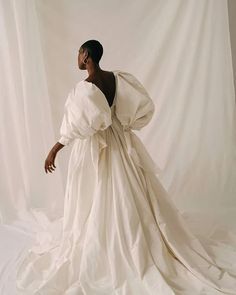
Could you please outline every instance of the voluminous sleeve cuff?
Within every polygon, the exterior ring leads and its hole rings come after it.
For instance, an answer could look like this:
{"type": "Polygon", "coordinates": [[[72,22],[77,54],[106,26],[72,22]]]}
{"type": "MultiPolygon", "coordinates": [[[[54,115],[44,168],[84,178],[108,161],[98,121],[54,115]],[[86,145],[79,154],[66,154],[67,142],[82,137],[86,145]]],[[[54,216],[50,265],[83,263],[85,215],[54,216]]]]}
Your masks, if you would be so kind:
{"type": "Polygon", "coordinates": [[[63,136],[61,136],[58,141],[60,143],[63,145],[69,145],[71,141],[71,140],[63,136]]]}

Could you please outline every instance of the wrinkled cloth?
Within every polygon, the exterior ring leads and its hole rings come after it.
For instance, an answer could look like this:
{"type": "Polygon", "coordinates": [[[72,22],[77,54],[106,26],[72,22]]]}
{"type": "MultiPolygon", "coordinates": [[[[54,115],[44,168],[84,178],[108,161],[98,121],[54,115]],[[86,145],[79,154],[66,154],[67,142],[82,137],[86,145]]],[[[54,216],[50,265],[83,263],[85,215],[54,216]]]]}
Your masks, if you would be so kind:
{"type": "Polygon", "coordinates": [[[94,84],[86,81],[79,81],[69,94],[66,103],[58,141],[65,145],[73,144],[69,160],[62,227],[52,227],[52,231],[38,233],[36,242],[25,255],[17,272],[17,286],[19,294],[58,295],[193,295],[236,294],[236,251],[232,253],[232,264],[218,265],[195,236],[191,233],[179,211],[158,179],[157,175],[160,171],[143,144],[133,130],[139,130],[149,123],[155,113],[155,105],[142,84],[130,73],[118,70],[113,72],[116,78],[116,93],[112,106],[110,107],[103,92],[94,84]]]}

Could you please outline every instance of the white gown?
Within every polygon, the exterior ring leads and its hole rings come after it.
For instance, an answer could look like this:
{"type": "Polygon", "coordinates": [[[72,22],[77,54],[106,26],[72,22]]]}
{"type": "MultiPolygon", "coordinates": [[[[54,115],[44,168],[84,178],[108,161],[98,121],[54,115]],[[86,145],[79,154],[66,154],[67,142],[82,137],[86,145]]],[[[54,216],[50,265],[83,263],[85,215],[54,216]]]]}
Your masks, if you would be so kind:
{"type": "MultiPolygon", "coordinates": [[[[18,294],[57,295],[195,295],[236,294],[236,265],[232,263],[232,269],[225,269],[218,265],[195,236],[189,230],[180,214],[156,176],[158,169],[138,137],[132,130],[138,130],[148,124],[154,113],[154,104],[143,86],[132,74],[120,70],[114,71],[116,79],[116,94],[111,109],[102,91],[95,85],[82,79],[69,94],[65,104],[65,111],[61,127],[59,142],[65,145],[73,144],[69,161],[63,220],[60,239],[52,238],[49,244],[44,244],[40,238],[28,252],[17,271],[17,286],[18,294]]],[[[49,235],[58,235],[56,230],[49,235]]]]}

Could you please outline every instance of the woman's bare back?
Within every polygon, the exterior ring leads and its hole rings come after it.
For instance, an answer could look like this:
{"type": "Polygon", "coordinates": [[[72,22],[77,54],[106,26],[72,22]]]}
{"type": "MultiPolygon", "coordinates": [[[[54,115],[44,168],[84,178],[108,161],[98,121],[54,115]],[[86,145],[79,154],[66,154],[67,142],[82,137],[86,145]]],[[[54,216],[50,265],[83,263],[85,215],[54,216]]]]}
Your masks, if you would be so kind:
{"type": "Polygon", "coordinates": [[[85,81],[90,82],[94,84],[102,91],[106,98],[110,107],[112,106],[116,91],[116,82],[114,73],[110,71],[103,71],[102,69],[102,71],[96,74],[96,76],[85,79],[85,81]]]}

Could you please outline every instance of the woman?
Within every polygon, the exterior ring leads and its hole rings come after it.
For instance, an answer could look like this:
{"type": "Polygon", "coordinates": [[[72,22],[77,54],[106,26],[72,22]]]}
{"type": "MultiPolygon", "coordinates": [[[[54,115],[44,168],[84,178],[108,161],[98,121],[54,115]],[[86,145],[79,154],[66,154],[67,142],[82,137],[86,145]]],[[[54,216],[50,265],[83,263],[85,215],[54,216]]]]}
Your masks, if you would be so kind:
{"type": "MultiPolygon", "coordinates": [[[[50,245],[40,244],[40,239],[30,250],[18,271],[17,286],[24,294],[67,295],[119,295],[171,295],[236,294],[236,278],[234,273],[217,265],[212,257],[210,257],[197,238],[192,234],[156,176],[158,169],[142,143],[132,130],[139,130],[149,123],[154,113],[154,104],[144,87],[132,74],[119,70],[111,72],[102,70],[99,65],[103,52],[103,46],[96,40],[89,40],[82,45],[79,51],[78,62],[80,70],[88,70],[88,78],[77,83],[69,94],[65,104],[65,111],[60,130],[60,138],[50,152],[45,162],[45,173],[51,172],[56,168],[55,163],[56,154],[62,147],[73,144],[69,161],[61,239],[53,239],[50,245]]],[[[57,235],[56,230],[51,235],[57,235]]]]}

